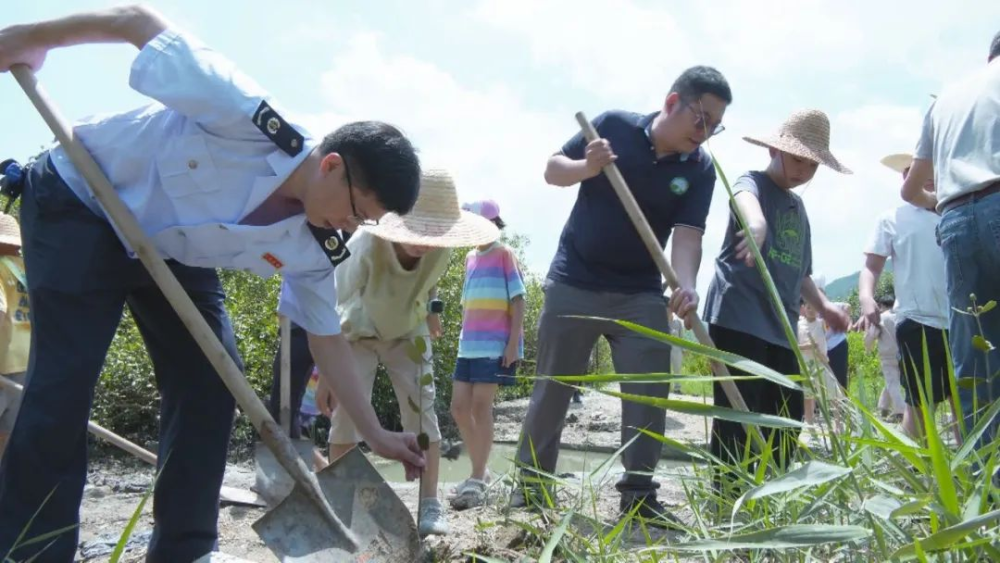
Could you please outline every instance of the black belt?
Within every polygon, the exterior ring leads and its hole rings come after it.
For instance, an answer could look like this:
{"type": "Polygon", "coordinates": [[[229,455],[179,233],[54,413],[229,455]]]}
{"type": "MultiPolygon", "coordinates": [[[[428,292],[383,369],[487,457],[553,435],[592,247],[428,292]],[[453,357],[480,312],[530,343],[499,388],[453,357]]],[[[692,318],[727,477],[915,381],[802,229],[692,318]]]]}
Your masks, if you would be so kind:
{"type": "Polygon", "coordinates": [[[962,195],[951,200],[942,207],[941,215],[950,210],[959,207],[968,203],[977,201],[990,195],[1000,192],[1000,182],[996,182],[974,192],[962,195]]]}

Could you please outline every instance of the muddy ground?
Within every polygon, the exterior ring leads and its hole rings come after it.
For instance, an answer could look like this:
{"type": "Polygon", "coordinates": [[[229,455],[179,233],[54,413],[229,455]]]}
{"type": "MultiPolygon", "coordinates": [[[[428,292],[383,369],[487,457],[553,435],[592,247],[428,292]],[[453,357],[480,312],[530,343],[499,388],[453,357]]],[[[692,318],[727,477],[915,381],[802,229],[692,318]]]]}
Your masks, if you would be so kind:
{"type": "MultiPolygon", "coordinates": [[[[151,468],[129,460],[105,460],[92,464],[83,500],[79,561],[106,561],[126,524],[150,484],[152,473],[151,468]]],[[[437,561],[466,561],[470,552],[482,553],[514,561],[524,552],[522,529],[505,518],[508,489],[503,475],[497,474],[491,493],[492,502],[487,506],[461,512],[447,511],[452,534],[428,540],[427,544],[437,561]]],[[[563,439],[566,447],[594,452],[616,450],[620,441],[620,401],[591,391],[585,395],[584,404],[571,409],[563,439]]],[[[270,562],[276,560],[249,526],[264,513],[263,509],[223,505],[220,516],[220,549],[227,554],[253,561],[270,562]]],[[[497,404],[496,439],[500,442],[515,442],[527,407],[527,398],[497,404]]],[[[690,515],[685,504],[679,477],[690,474],[691,469],[682,462],[673,464],[661,478],[660,498],[683,518],[690,515]]],[[[707,434],[706,421],[702,418],[668,412],[666,435],[681,441],[704,444],[707,434]]],[[[603,482],[593,485],[598,492],[596,507],[588,507],[589,514],[613,527],[619,498],[614,489],[615,470],[603,482]]],[[[152,527],[151,507],[149,502],[136,528],[124,561],[141,562],[152,527]]],[[[225,485],[249,489],[254,483],[254,466],[247,464],[229,466],[225,485]]],[[[394,487],[411,510],[416,509],[416,485],[406,483],[393,483],[394,487]]],[[[531,521],[539,517],[524,511],[511,511],[507,517],[516,520],[531,521]]],[[[453,476],[450,482],[441,482],[441,491],[446,494],[460,477],[453,476]]],[[[468,466],[463,457],[456,463],[468,466]]]]}

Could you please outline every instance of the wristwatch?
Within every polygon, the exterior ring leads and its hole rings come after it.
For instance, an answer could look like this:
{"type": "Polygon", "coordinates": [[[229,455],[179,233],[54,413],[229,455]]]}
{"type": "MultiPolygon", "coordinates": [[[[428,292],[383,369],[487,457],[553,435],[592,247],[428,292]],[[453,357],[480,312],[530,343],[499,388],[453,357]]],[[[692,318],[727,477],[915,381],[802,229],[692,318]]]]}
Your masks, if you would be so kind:
{"type": "Polygon", "coordinates": [[[432,314],[441,314],[444,310],[444,302],[438,299],[434,299],[428,302],[428,312],[432,314]]]}

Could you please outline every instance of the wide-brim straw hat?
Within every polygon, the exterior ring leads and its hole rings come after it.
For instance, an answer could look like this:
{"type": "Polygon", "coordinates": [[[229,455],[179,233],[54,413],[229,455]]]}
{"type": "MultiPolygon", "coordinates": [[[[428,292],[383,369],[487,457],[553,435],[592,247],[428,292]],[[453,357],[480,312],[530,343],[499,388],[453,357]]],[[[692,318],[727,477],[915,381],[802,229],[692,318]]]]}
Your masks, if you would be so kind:
{"type": "Polygon", "coordinates": [[[450,174],[443,170],[426,170],[422,174],[419,196],[412,211],[403,216],[392,213],[385,214],[377,226],[366,226],[362,228],[383,239],[398,243],[436,247],[461,247],[485,245],[497,240],[500,235],[499,229],[490,221],[478,215],[461,209],[455,184],[450,174]]]}
{"type": "Polygon", "coordinates": [[[781,151],[825,165],[838,172],[845,174],[852,174],[851,170],[839,162],[830,151],[830,121],[824,112],[817,110],[800,110],[792,114],[781,126],[777,132],[769,136],[759,138],[747,136],[742,138],[747,142],[781,151]]]}
{"type": "Polygon", "coordinates": [[[0,213],[0,244],[4,244],[21,247],[22,245],[19,226],[15,218],[9,214],[0,213]]]}
{"type": "Polygon", "coordinates": [[[896,153],[884,157],[879,161],[884,165],[897,172],[902,173],[912,165],[913,155],[908,153],[896,153]]]}

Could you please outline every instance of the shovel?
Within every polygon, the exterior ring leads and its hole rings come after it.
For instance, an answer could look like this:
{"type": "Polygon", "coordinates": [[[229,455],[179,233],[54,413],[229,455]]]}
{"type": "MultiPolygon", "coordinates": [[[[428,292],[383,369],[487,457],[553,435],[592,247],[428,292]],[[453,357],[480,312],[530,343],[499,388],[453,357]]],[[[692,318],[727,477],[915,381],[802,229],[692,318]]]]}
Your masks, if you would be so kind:
{"type": "MultiPolygon", "coordinates": [[[[256,489],[273,509],[252,525],[253,529],[283,561],[316,562],[349,560],[358,561],[412,561],[420,550],[419,537],[409,510],[363,454],[356,447],[316,475],[323,491],[337,491],[330,502],[338,516],[362,539],[363,547],[358,553],[351,555],[330,539],[316,506],[300,491],[269,450],[259,444],[255,453],[256,489]]],[[[282,428],[290,436],[293,417],[290,410],[291,332],[289,318],[279,316],[280,343],[279,354],[279,418],[282,428]]],[[[302,460],[309,461],[314,451],[313,442],[305,440],[292,440],[302,460]]]]}
{"type": "MultiPolygon", "coordinates": [[[[297,514],[283,513],[281,519],[300,520],[308,513],[309,525],[322,530],[320,535],[305,537],[286,537],[284,545],[294,544],[297,553],[310,553],[321,536],[325,541],[320,547],[327,549],[329,544],[346,554],[355,554],[364,547],[367,561],[413,560],[417,557],[411,543],[391,542],[402,536],[391,534],[384,529],[361,528],[366,535],[361,538],[345,526],[334,510],[317,477],[297,455],[289,439],[281,430],[164,261],[150,242],[130,210],[126,207],[101,169],[49,101],[29,67],[19,64],[12,67],[11,72],[62,146],[78,171],[86,178],[96,197],[121,235],[133,249],[212,365],[265,442],[296,483],[293,494],[302,499],[300,508],[302,512],[297,514]],[[410,554],[398,560],[394,555],[406,551],[410,554]]],[[[337,506],[343,506],[341,491],[352,488],[353,483],[332,482],[338,467],[327,467],[323,481],[337,506]]],[[[377,502],[356,504],[341,513],[354,518],[366,506],[383,506],[382,497],[375,497],[377,502]]],[[[405,529],[412,525],[412,517],[400,520],[389,520],[387,525],[390,530],[405,529]]],[[[365,472],[344,472],[348,477],[359,476],[365,472]]],[[[393,494],[387,500],[398,503],[403,503],[393,494]]],[[[385,520],[372,518],[373,523],[386,524],[385,520]]],[[[284,558],[284,552],[277,551],[279,557],[284,558]]]]}
{"type": "MultiPolygon", "coordinates": [[[[678,279],[655,235],[616,164],[612,162],[604,167],[603,170],[656,265],[672,290],[679,289],[678,279]]],[[[714,348],[714,344],[704,324],[698,316],[696,311],[691,310],[684,320],[691,325],[696,338],[701,344],[714,348]]],[[[738,388],[732,380],[725,379],[719,381],[721,388],[734,409],[742,411],[749,410],[738,388]]],[[[575,117],[585,138],[589,142],[599,139],[598,133],[583,112],[576,112],[575,117]]],[[[754,448],[763,448],[766,444],[762,435],[757,427],[744,423],[745,432],[752,438],[751,443],[754,448]]],[[[728,377],[729,373],[724,364],[712,361],[711,368],[716,377],[728,377]]]]}
{"type": "MultiPolygon", "coordinates": [[[[269,506],[275,506],[291,492],[296,482],[283,468],[281,463],[264,442],[258,442],[255,446],[255,483],[254,488],[267,502],[269,506]]],[[[291,437],[292,414],[290,410],[291,344],[291,330],[290,319],[279,314],[279,333],[280,337],[279,362],[279,418],[281,427],[287,435],[291,437]]],[[[314,449],[312,441],[291,439],[291,442],[299,457],[306,463],[311,463],[314,449]]]]}
{"type": "Polygon", "coordinates": [[[274,553],[284,562],[319,563],[334,561],[383,562],[407,562],[420,560],[420,539],[411,512],[358,447],[352,449],[317,474],[320,487],[325,491],[337,491],[330,498],[334,511],[362,540],[363,544],[359,552],[351,553],[329,535],[318,508],[300,487],[296,487],[274,508],[251,526],[274,553]]]}

